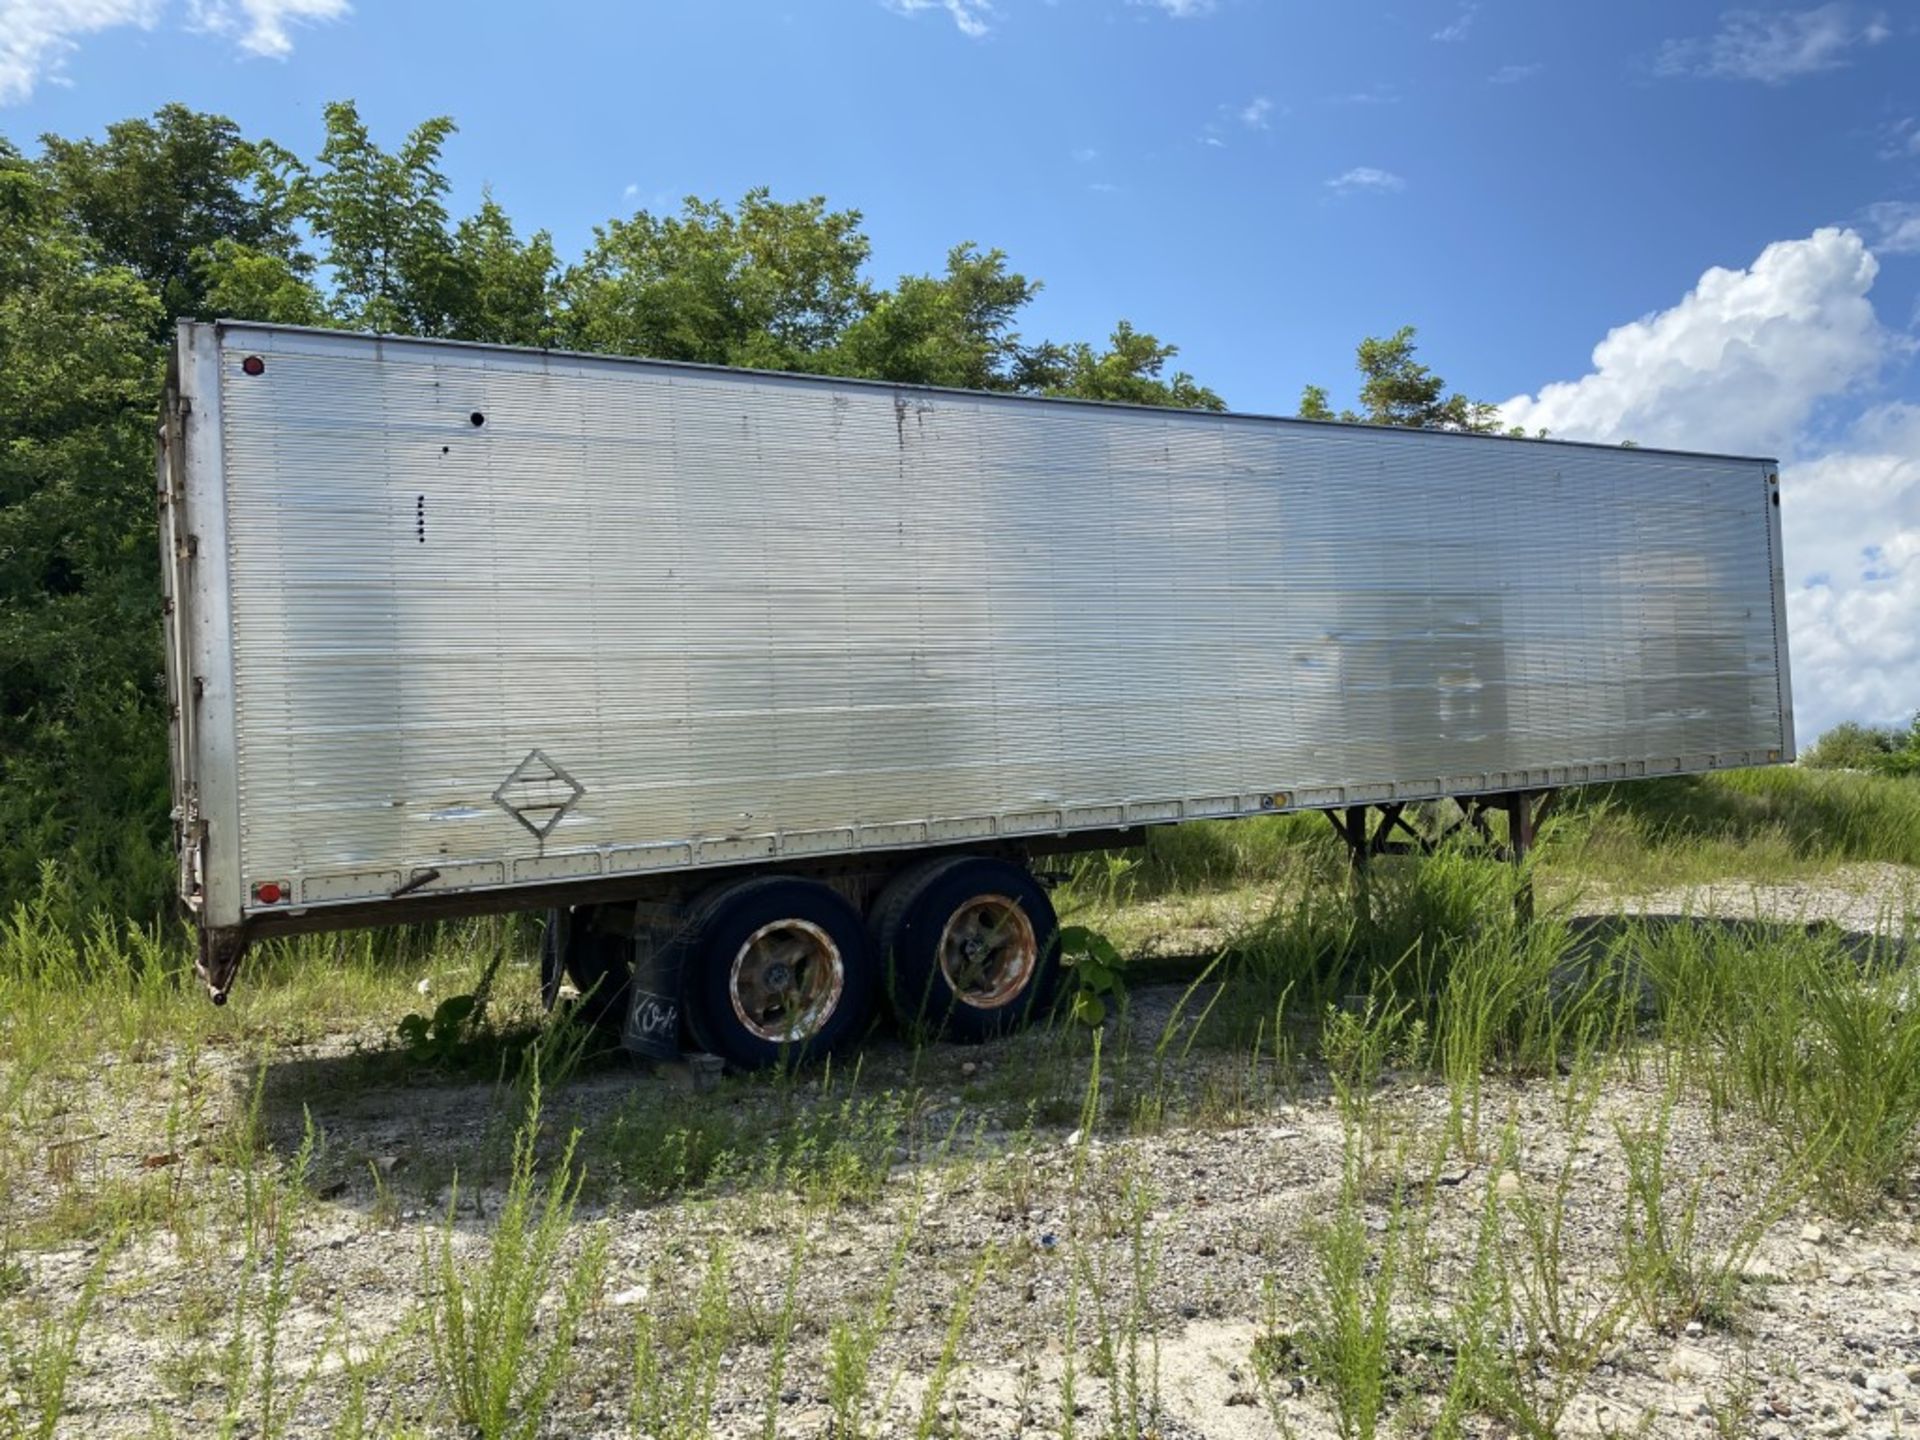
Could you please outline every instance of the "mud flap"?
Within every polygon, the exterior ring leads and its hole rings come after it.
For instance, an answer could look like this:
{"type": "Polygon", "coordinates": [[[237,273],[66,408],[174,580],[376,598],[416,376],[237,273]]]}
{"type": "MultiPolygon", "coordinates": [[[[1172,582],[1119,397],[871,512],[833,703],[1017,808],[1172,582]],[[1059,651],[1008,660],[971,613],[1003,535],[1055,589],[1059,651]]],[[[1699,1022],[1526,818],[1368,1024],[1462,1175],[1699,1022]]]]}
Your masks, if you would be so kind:
{"type": "Polygon", "coordinates": [[[621,1045],[631,1053],[655,1059],[678,1060],[682,1055],[680,1039],[683,1012],[682,981],[687,951],[682,934],[642,930],[633,941],[633,966],[626,1017],[622,1028],[621,1045]]]}
{"type": "Polygon", "coordinates": [[[558,1002],[561,983],[564,977],[564,959],[572,938],[572,915],[569,907],[560,907],[547,910],[540,945],[540,990],[543,1009],[548,1012],[553,1011],[558,1002]]]}

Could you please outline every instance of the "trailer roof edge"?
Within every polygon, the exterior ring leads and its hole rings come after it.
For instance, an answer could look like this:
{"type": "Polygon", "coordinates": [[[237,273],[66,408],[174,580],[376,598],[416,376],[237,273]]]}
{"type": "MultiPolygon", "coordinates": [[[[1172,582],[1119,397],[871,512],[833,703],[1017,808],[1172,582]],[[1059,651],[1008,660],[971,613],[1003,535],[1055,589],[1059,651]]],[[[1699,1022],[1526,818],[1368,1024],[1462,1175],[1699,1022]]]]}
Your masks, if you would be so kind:
{"type": "Polygon", "coordinates": [[[208,325],[220,332],[235,330],[335,338],[359,338],[387,344],[552,358],[665,370],[745,376],[1016,403],[1065,406],[1322,428],[1450,437],[1464,441],[1479,440],[1687,458],[1741,462],[1779,468],[1779,459],[1769,456],[1502,434],[1497,432],[1467,432],[1391,426],[1360,421],[1320,420],[1243,410],[1216,411],[1015,392],[981,390],[797,371],[785,371],[583,351],[224,318],[207,321],[180,320],[179,326],[208,325]]]}

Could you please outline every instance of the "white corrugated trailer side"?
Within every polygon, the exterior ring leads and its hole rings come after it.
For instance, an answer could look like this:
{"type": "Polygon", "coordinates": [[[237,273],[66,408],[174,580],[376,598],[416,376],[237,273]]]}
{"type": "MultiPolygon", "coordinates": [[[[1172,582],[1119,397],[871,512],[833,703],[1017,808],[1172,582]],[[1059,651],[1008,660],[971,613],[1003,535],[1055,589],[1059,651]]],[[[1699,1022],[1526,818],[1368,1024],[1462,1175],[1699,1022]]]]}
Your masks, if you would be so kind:
{"type": "Polygon", "coordinates": [[[1776,467],[1773,461],[1106,405],[235,323],[181,325],[163,434],[162,477],[183,891],[220,951],[249,935],[520,904],[686,891],[691,877],[1018,844],[1207,817],[1511,792],[1792,758],[1776,467]]]}

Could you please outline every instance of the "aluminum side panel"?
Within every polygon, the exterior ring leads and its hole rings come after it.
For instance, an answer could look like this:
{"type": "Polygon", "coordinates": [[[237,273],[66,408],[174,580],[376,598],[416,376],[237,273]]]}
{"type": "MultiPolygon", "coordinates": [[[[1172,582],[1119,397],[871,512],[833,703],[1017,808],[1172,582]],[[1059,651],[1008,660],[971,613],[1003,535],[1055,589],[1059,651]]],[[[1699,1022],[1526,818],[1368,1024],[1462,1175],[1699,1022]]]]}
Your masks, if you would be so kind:
{"type": "Polygon", "coordinates": [[[411,885],[490,887],[757,858],[1161,819],[1763,763],[1789,750],[1775,508],[1757,462],[846,385],[836,382],[230,325],[218,359],[231,590],[236,800],[248,884],[291,879],[303,904],[341,903],[411,885]]]}

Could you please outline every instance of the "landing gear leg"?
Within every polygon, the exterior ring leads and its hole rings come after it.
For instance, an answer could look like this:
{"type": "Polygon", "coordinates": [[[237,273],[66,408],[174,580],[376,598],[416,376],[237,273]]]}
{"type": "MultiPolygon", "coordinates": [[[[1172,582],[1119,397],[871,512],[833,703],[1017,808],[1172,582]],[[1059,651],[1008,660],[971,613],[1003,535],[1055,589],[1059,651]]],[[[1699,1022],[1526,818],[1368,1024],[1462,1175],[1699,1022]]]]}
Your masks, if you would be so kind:
{"type": "Polygon", "coordinates": [[[237,927],[228,929],[201,929],[196,957],[196,972],[206,986],[210,1000],[216,1005],[225,1004],[239,966],[248,948],[248,940],[243,930],[237,927]]]}

